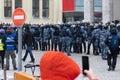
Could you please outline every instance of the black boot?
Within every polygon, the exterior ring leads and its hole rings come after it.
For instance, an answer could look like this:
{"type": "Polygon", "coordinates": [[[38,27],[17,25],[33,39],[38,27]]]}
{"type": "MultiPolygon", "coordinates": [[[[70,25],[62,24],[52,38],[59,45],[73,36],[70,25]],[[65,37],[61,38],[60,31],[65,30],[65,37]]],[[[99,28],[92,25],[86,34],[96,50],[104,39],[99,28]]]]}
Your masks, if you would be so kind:
{"type": "Polygon", "coordinates": [[[112,69],[111,65],[110,67],[109,65],[108,71],[111,71],[112,69]]]}

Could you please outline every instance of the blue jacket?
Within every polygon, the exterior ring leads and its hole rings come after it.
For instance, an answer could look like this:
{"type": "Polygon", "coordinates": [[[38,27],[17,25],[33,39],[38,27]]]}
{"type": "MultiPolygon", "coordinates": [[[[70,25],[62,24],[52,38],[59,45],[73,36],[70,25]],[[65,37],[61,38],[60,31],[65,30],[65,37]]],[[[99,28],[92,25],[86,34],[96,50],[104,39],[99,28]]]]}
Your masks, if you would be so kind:
{"type": "Polygon", "coordinates": [[[16,50],[16,34],[14,33],[8,33],[10,34],[5,34],[5,49],[8,50],[16,50]]]}

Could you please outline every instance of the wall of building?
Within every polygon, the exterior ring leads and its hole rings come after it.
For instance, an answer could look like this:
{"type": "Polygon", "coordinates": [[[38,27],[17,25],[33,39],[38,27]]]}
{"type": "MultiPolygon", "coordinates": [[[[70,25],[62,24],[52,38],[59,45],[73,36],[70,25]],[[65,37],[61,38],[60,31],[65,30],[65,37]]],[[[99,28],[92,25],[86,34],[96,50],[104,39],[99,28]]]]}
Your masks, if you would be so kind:
{"type": "MultiPolygon", "coordinates": [[[[26,14],[26,23],[40,23],[38,24],[43,23],[62,23],[62,12],[71,12],[73,11],[74,13],[75,8],[75,4],[74,0],[69,0],[71,1],[65,0],[48,0],[50,1],[49,8],[49,18],[43,18],[42,15],[42,0],[39,0],[39,5],[40,3],[39,9],[40,9],[39,13],[40,17],[38,18],[33,18],[32,15],[32,0],[22,0],[22,7],[24,10],[26,14]]],[[[108,0],[104,0],[101,2],[104,2],[102,6],[103,7],[102,11],[103,21],[106,22],[110,20],[112,21],[113,20],[120,20],[120,9],[119,9],[120,7],[119,2],[120,4],[120,0],[110,0],[111,2],[112,3],[107,3],[105,2],[110,1],[108,0]]],[[[12,23],[12,22],[11,18],[8,18],[4,17],[4,0],[0,0],[0,23],[12,23]]],[[[14,11],[15,2],[14,1],[16,0],[12,0],[12,11],[14,11]]],[[[92,15],[88,17],[87,16],[86,20],[92,21],[91,18],[94,15],[92,15]]],[[[85,3],[84,7],[88,6],[88,4],[87,6],[85,2],[84,5],[85,3]]],[[[89,1],[94,2],[91,0],[87,0],[87,2],[89,1]]],[[[84,14],[88,15],[88,11],[87,13],[84,14]]],[[[91,12],[90,10],[89,14],[91,12]]],[[[93,11],[92,8],[91,10],[93,11]]]]}
{"type": "Polygon", "coordinates": [[[0,23],[4,22],[4,0],[0,0],[0,23]]]}
{"type": "Polygon", "coordinates": [[[62,11],[63,9],[63,12],[69,12],[74,11],[74,0],[62,0],[63,7],[62,11]]]}
{"type": "MultiPolygon", "coordinates": [[[[43,24],[46,23],[59,23],[57,22],[61,23],[62,21],[62,0],[48,0],[50,1],[49,4],[49,17],[47,18],[43,18],[42,15],[42,0],[39,1],[40,7],[39,5],[40,9],[40,12],[39,13],[40,17],[38,18],[33,18],[32,15],[32,0],[22,0],[22,7],[26,14],[26,23],[34,23],[32,24],[36,23],[40,23],[38,24],[43,23],[43,24]]],[[[7,23],[12,23],[12,19],[10,18],[5,18],[4,15],[4,0],[0,0],[0,23],[4,23],[2,22],[7,23]]],[[[14,5],[15,7],[14,2],[15,0],[12,0],[12,11],[14,11],[14,5]]]]}
{"type": "Polygon", "coordinates": [[[120,0],[113,0],[113,20],[120,20],[120,8],[119,10],[120,6],[120,0]]]}

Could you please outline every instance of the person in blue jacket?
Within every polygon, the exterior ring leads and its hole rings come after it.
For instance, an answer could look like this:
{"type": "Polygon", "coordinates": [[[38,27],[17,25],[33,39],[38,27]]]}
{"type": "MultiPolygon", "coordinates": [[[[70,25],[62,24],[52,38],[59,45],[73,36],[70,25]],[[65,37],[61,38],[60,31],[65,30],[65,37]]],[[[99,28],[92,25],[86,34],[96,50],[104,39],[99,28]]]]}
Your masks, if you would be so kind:
{"type": "Polygon", "coordinates": [[[13,66],[14,71],[15,70],[17,70],[16,63],[16,53],[15,55],[16,45],[17,41],[16,34],[12,32],[12,28],[10,27],[8,27],[6,31],[5,38],[5,48],[6,54],[5,52],[6,56],[6,69],[9,70],[10,65],[9,61],[10,61],[9,57],[11,57],[13,66]]]}

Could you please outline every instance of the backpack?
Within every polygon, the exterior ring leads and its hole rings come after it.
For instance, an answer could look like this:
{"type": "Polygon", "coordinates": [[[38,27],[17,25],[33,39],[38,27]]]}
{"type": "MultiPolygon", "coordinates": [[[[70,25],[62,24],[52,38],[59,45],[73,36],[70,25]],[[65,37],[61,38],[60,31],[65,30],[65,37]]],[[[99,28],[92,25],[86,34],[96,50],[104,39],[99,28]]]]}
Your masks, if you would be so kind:
{"type": "Polygon", "coordinates": [[[118,36],[116,35],[112,35],[110,39],[109,45],[109,49],[112,50],[118,50],[119,46],[118,40],[118,36]]]}

